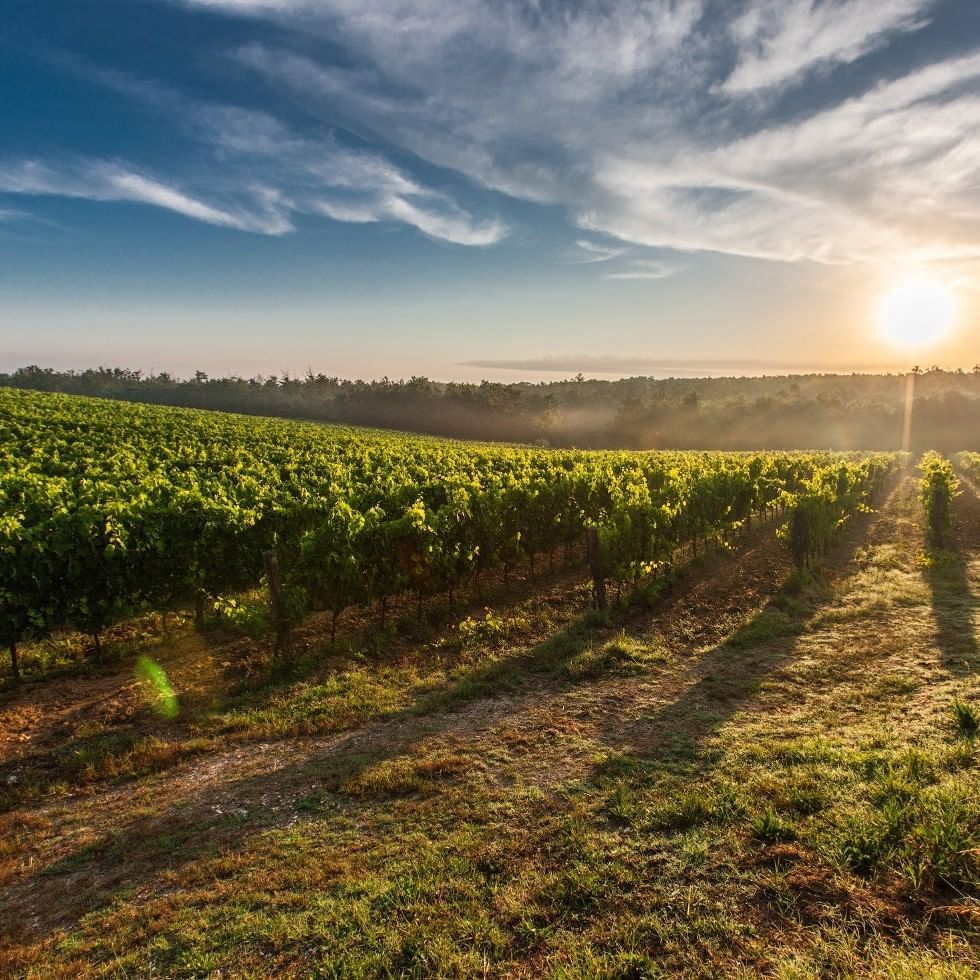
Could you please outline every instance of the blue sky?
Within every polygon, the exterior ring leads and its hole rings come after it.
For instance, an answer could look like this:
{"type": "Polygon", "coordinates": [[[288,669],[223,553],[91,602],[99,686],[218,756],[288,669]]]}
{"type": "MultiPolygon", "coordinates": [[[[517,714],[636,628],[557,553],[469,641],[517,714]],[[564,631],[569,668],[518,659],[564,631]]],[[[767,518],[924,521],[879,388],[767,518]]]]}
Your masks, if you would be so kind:
{"type": "Polygon", "coordinates": [[[969,0],[119,0],[7,0],[0,43],[0,369],[33,362],[63,367],[117,364],[183,373],[318,371],[344,375],[516,378],[595,374],[741,373],[799,368],[900,368],[917,361],[968,367],[980,359],[980,5],[969,0]],[[925,351],[902,350],[883,339],[877,317],[882,297],[910,276],[940,282],[956,300],[950,335],[925,351]]]}

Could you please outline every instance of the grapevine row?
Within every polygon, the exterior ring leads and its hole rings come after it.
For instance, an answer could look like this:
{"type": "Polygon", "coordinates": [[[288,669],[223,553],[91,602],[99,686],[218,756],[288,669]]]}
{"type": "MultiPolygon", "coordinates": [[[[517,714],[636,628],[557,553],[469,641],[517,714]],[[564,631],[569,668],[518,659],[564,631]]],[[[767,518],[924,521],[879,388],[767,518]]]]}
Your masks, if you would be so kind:
{"type": "Polygon", "coordinates": [[[457,443],[314,425],[0,389],[0,640],[9,646],[67,625],[93,636],[97,647],[102,630],[141,609],[169,610],[255,586],[263,575],[263,556],[274,549],[283,572],[285,613],[294,618],[314,609],[340,614],[349,607],[374,601],[383,613],[390,598],[409,591],[421,598],[466,586],[487,572],[541,559],[561,549],[578,552],[588,529],[598,529],[606,575],[622,584],[669,560],[678,546],[723,538],[768,508],[805,508],[816,541],[868,498],[896,464],[894,455],[860,457],[818,453],[652,453],[555,451],[457,443]],[[835,502],[824,517],[817,502],[827,499],[835,502]]]}
{"type": "Polygon", "coordinates": [[[930,546],[943,547],[952,521],[951,513],[952,503],[958,485],[951,462],[937,453],[929,452],[924,455],[919,465],[921,475],[920,490],[920,498],[925,510],[927,525],[927,535],[930,546]]]}

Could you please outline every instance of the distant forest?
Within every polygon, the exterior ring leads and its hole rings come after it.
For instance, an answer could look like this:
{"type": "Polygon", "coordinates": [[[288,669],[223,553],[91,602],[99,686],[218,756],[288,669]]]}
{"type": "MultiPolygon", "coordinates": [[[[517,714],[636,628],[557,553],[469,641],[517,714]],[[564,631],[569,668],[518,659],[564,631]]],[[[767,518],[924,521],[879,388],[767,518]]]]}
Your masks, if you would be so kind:
{"type": "MultiPolygon", "coordinates": [[[[440,383],[419,376],[406,380],[347,380],[325,375],[212,378],[199,371],[189,380],[114,367],[63,372],[31,365],[0,376],[0,385],[159,404],[397,429],[459,438],[507,441],[588,448],[753,449],[771,448],[890,449],[900,447],[909,375],[833,374],[752,377],[597,380],[578,376],[570,380],[535,383],[440,383]]],[[[912,449],[980,450],[980,364],[970,372],[914,369],[912,449]]]]}

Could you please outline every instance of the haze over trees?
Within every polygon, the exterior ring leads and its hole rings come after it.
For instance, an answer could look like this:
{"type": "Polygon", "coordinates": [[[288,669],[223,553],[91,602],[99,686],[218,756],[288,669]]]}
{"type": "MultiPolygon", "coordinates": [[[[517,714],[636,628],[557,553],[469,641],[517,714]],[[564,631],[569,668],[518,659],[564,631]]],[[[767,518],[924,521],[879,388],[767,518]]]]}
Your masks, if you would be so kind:
{"type": "MultiPolygon", "coordinates": [[[[188,379],[121,368],[99,368],[75,372],[30,366],[0,376],[0,385],[169,405],[392,428],[460,438],[532,442],[564,447],[654,449],[900,449],[909,375],[894,374],[815,374],[788,376],[598,380],[584,378],[538,383],[441,383],[421,376],[408,379],[350,380],[311,371],[302,376],[211,377],[200,371],[188,379]]],[[[980,365],[969,372],[914,368],[912,451],[980,449],[980,365]]]]}

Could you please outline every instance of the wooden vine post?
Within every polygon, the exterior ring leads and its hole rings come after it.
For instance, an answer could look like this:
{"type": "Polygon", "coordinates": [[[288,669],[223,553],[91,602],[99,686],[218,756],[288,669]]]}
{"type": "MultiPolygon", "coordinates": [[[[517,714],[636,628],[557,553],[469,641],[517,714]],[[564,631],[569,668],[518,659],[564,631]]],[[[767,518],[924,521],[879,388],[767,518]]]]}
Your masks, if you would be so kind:
{"type": "Polygon", "coordinates": [[[284,603],[282,582],[277,551],[272,549],[263,552],[264,565],[270,598],[270,604],[275,634],[275,645],[274,652],[276,657],[289,657],[291,653],[291,640],[288,621],[284,603]]]}
{"type": "Polygon", "coordinates": [[[598,528],[590,527],[587,531],[587,540],[593,583],[593,592],[597,608],[601,611],[607,610],[607,602],[606,587],[598,528]]]}
{"type": "Polygon", "coordinates": [[[195,628],[198,633],[204,633],[206,628],[206,597],[203,589],[199,589],[195,596],[195,628]]]}

